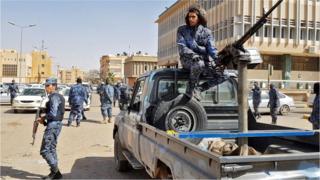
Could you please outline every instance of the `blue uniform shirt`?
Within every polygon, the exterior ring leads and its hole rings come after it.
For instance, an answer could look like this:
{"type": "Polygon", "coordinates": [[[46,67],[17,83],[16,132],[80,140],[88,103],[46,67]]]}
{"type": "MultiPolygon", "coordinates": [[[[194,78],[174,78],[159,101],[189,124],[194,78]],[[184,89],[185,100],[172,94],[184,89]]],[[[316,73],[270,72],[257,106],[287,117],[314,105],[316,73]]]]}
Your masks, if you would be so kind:
{"type": "Polygon", "coordinates": [[[88,97],[86,88],[81,84],[79,83],[71,87],[69,95],[69,99],[68,100],[70,105],[83,105],[84,102],[87,103],[87,97],[88,97]]]}
{"type": "Polygon", "coordinates": [[[192,27],[185,25],[178,27],[177,36],[177,41],[179,52],[180,58],[182,61],[186,58],[188,59],[193,58],[197,55],[201,56],[205,61],[209,61],[209,57],[211,57],[214,61],[217,57],[217,50],[215,47],[214,43],[214,39],[213,37],[210,29],[201,25],[200,25],[196,27],[192,27]]]}
{"type": "Polygon", "coordinates": [[[65,110],[65,100],[63,96],[55,92],[48,96],[49,101],[46,104],[46,118],[48,123],[51,121],[62,121],[63,119],[64,114],[65,110]]]}
{"type": "Polygon", "coordinates": [[[114,88],[110,85],[103,85],[100,90],[100,96],[101,94],[100,98],[101,104],[111,104],[113,99],[114,93],[114,88]]]}
{"type": "Polygon", "coordinates": [[[319,113],[320,113],[319,110],[320,107],[319,106],[320,102],[319,95],[316,95],[315,99],[314,100],[312,112],[310,118],[310,122],[312,122],[314,124],[318,124],[320,123],[319,120],[320,122],[319,113]]]}

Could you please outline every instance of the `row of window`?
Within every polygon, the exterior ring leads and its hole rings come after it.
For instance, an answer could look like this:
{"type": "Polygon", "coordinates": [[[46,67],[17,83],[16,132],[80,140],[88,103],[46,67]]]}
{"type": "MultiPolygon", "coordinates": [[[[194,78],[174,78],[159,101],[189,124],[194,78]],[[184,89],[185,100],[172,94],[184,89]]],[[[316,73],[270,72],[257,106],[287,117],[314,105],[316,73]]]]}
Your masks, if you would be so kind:
{"type": "Polygon", "coordinates": [[[7,76],[13,77],[17,77],[17,65],[13,65],[9,64],[11,65],[7,64],[3,64],[2,67],[2,74],[4,77],[7,76]]]}

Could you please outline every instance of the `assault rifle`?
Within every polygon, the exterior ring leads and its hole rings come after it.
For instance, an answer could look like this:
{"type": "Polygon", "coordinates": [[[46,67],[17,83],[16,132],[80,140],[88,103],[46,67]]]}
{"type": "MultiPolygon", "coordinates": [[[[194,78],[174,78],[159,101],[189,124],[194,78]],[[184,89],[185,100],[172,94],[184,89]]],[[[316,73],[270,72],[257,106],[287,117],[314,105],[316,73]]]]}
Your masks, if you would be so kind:
{"type": "MultiPolygon", "coordinates": [[[[276,7],[280,5],[283,0],[279,0],[270,10],[263,14],[263,16],[246,32],[240,39],[229,45],[228,45],[222,50],[218,53],[218,59],[221,65],[225,67],[230,67],[234,68],[237,66],[238,62],[237,63],[237,58],[233,58],[236,56],[239,56],[239,54],[243,53],[247,52],[246,51],[243,46],[244,43],[253,35],[267,22],[267,18],[273,11],[276,7]]],[[[257,64],[259,63],[252,62],[248,64],[257,64]]]]}

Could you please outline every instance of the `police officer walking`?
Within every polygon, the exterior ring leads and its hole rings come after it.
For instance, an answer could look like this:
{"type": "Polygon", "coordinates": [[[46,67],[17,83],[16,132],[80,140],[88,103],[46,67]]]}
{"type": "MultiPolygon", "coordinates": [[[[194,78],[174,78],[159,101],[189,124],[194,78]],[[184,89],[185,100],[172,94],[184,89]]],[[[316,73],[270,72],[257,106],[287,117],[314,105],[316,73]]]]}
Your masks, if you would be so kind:
{"type": "Polygon", "coordinates": [[[189,84],[187,89],[186,94],[190,96],[195,95],[196,98],[199,99],[201,95],[200,93],[212,87],[225,81],[227,77],[223,75],[223,72],[216,71],[217,67],[221,66],[217,58],[217,50],[214,45],[214,40],[211,31],[207,26],[207,21],[205,17],[205,11],[199,7],[194,6],[189,9],[185,18],[186,25],[180,26],[177,31],[177,43],[182,67],[190,71],[189,84]],[[205,73],[211,77],[209,81],[205,82],[198,86],[199,77],[201,73],[205,73]]]}
{"type": "Polygon", "coordinates": [[[12,82],[9,86],[8,88],[10,95],[10,100],[11,106],[13,104],[13,100],[16,96],[16,95],[19,91],[18,87],[15,83],[15,80],[12,80],[12,82]]]}
{"type": "Polygon", "coordinates": [[[253,107],[254,109],[254,116],[257,118],[261,118],[261,116],[258,109],[261,102],[261,91],[259,87],[257,82],[254,82],[254,88],[252,90],[253,107]]]}
{"type": "Polygon", "coordinates": [[[108,123],[111,123],[112,113],[112,102],[114,94],[114,89],[109,83],[109,79],[106,79],[106,81],[104,85],[100,88],[100,97],[101,107],[101,111],[103,118],[103,122],[101,123],[106,123],[106,119],[108,116],[108,123]]]}
{"type": "Polygon", "coordinates": [[[57,88],[57,80],[54,78],[50,78],[46,80],[45,87],[46,92],[49,94],[48,99],[49,99],[46,105],[46,115],[37,119],[38,122],[46,126],[43,137],[40,153],[46,161],[50,167],[50,174],[42,179],[61,179],[62,175],[58,167],[58,161],[56,149],[58,139],[60,132],[62,128],[62,122],[65,110],[65,101],[63,96],[56,92],[57,88]]]}
{"type": "Polygon", "coordinates": [[[319,93],[319,83],[315,83],[313,89],[313,91],[316,95],[314,99],[312,112],[310,117],[309,120],[312,123],[314,131],[316,129],[320,129],[320,120],[319,116],[320,114],[319,109],[320,111],[319,107],[320,109],[319,104],[320,104],[319,93]]]}
{"type": "Polygon", "coordinates": [[[85,88],[82,84],[82,80],[81,78],[77,78],[76,83],[77,81],[77,84],[72,86],[70,90],[69,97],[69,99],[68,100],[71,107],[71,108],[68,121],[68,126],[70,126],[73,120],[76,119],[77,128],[78,127],[80,126],[80,122],[82,119],[83,105],[85,101],[86,105],[88,102],[87,97],[87,92],[85,88]]]}
{"type": "Polygon", "coordinates": [[[269,100],[268,107],[270,108],[270,112],[272,119],[272,124],[276,124],[277,122],[277,116],[279,105],[280,107],[279,95],[278,91],[276,89],[273,84],[270,84],[269,96],[269,100]]]}
{"type": "Polygon", "coordinates": [[[119,102],[119,106],[120,110],[124,109],[124,107],[126,107],[128,105],[129,101],[129,88],[126,84],[122,83],[121,82],[119,89],[119,94],[120,92],[119,98],[120,96],[119,102]]]}
{"type": "Polygon", "coordinates": [[[114,87],[114,94],[113,103],[113,107],[115,107],[117,101],[118,101],[118,105],[119,105],[120,91],[120,82],[118,82],[114,87]]]}

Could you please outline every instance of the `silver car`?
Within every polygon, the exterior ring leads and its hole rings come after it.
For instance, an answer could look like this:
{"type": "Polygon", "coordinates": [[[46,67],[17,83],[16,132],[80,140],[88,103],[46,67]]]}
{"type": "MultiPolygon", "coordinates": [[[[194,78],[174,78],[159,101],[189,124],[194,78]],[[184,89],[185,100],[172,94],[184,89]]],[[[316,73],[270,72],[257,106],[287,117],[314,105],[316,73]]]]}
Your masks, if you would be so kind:
{"type": "Polygon", "coordinates": [[[36,110],[40,107],[41,103],[46,97],[47,96],[46,92],[44,88],[25,88],[18,96],[14,98],[12,107],[15,113],[19,112],[17,111],[20,110],[36,110]]]}
{"type": "MultiPolygon", "coordinates": [[[[288,113],[294,109],[295,109],[294,99],[284,94],[279,92],[279,96],[280,104],[279,113],[282,115],[288,115],[288,113]]],[[[270,108],[268,107],[269,97],[268,91],[262,91],[261,94],[261,102],[259,106],[259,112],[262,113],[268,113],[270,112],[270,108]]],[[[248,102],[251,109],[253,111],[252,97],[252,93],[251,91],[248,97],[248,102]]]]}

